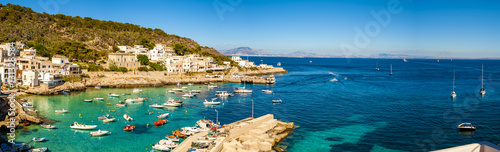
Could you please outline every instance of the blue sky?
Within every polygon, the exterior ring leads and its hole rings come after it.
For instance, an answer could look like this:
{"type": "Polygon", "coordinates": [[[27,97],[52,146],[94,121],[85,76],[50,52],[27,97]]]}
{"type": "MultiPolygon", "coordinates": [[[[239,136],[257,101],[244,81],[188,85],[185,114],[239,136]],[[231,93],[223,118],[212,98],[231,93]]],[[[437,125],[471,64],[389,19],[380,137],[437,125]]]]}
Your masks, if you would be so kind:
{"type": "Polygon", "coordinates": [[[340,55],[369,55],[383,53],[403,54],[425,56],[463,58],[500,57],[500,1],[478,0],[444,0],[438,1],[426,0],[275,0],[159,0],[144,2],[140,1],[118,0],[101,1],[93,0],[80,1],[74,0],[52,0],[10,1],[0,0],[2,4],[11,3],[31,7],[34,11],[85,17],[137,24],[146,27],[159,28],[168,33],[191,38],[203,45],[213,47],[217,49],[229,49],[237,47],[247,46],[256,49],[264,49],[274,53],[288,53],[300,51],[323,54],[340,55]],[[391,18],[384,27],[372,14],[371,11],[378,13],[392,10],[400,10],[396,13],[389,12],[391,18]],[[360,39],[360,35],[365,35],[369,43],[360,39]],[[363,34],[356,32],[356,28],[361,30],[363,34]],[[366,32],[367,25],[370,31],[366,32]],[[366,35],[371,31],[371,36],[366,35]]]}

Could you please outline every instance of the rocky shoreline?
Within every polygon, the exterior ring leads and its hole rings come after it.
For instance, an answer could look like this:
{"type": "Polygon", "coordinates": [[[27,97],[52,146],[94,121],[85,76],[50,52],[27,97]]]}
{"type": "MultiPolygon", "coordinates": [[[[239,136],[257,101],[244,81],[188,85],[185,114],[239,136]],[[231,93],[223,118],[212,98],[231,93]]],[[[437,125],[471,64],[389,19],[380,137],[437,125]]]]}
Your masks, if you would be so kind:
{"type": "Polygon", "coordinates": [[[6,97],[8,96],[2,96],[0,99],[0,128],[3,130],[8,128],[6,127],[12,126],[12,124],[16,127],[20,125],[20,124],[24,122],[28,122],[32,123],[39,124],[43,122],[43,119],[35,115],[28,114],[28,113],[24,111],[24,109],[20,103],[16,102],[18,101],[14,102],[15,106],[16,107],[10,107],[10,103],[8,98],[6,97]],[[11,116],[8,115],[9,109],[13,108],[15,113],[11,116]],[[11,122],[11,119],[15,121],[11,122]]]}
{"type": "Polygon", "coordinates": [[[199,74],[190,76],[182,74],[167,74],[163,72],[132,72],[128,73],[106,72],[88,72],[91,78],[85,78],[80,82],[67,82],[60,86],[54,88],[50,88],[46,86],[42,86],[22,91],[28,94],[43,95],[56,95],[65,90],[76,91],[84,91],[88,87],[95,87],[97,86],[105,88],[123,88],[146,87],[161,87],[167,85],[172,85],[178,83],[186,83],[201,84],[215,82],[222,82],[241,83],[243,82],[259,84],[265,84],[266,80],[261,77],[256,77],[256,75],[279,74],[289,72],[281,68],[277,68],[253,71],[249,70],[245,71],[238,71],[235,67],[230,71],[222,78],[207,78],[204,74],[199,74]],[[230,75],[251,75],[254,77],[249,77],[241,78],[233,77],[230,75]]]}

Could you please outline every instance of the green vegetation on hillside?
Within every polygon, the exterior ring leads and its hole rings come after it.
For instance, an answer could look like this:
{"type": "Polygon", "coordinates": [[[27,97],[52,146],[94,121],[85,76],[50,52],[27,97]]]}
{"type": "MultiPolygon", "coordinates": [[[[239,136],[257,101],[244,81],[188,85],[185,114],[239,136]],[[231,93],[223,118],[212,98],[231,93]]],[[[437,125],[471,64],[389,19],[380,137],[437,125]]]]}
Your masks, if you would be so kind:
{"type": "Polygon", "coordinates": [[[173,48],[176,43],[184,46],[182,54],[188,53],[199,53],[205,56],[220,56],[221,60],[225,57],[213,48],[202,47],[196,42],[191,39],[167,33],[160,29],[147,28],[128,23],[122,23],[111,21],[96,20],[88,17],[68,16],[61,14],[52,15],[45,13],[38,13],[33,11],[29,8],[11,4],[4,5],[0,4],[0,43],[7,42],[21,41],[26,43],[30,47],[36,47],[38,56],[51,57],[56,54],[68,56],[73,61],[95,61],[101,59],[105,59],[109,52],[115,52],[119,49],[115,46],[122,45],[130,46],[135,44],[139,44],[151,49],[157,44],[164,44],[173,48]]]}

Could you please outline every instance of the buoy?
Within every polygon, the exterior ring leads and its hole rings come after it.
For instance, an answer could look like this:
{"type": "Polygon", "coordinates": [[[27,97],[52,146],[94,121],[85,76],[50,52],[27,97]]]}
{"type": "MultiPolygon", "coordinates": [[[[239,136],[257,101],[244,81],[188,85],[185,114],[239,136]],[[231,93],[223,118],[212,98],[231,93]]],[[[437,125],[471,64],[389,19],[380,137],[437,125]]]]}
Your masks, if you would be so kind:
{"type": "Polygon", "coordinates": [[[149,127],[149,124],[147,124],[147,127],[149,127]]]}
{"type": "Polygon", "coordinates": [[[81,118],[81,114],[79,114],[80,119],[81,118]]]}
{"type": "Polygon", "coordinates": [[[114,107],[116,108],[116,104],[114,107]]]}
{"type": "Polygon", "coordinates": [[[56,136],[56,134],[53,135],[56,136]]]}
{"type": "Polygon", "coordinates": [[[240,104],[240,99],[239,102],[240,104]]]}
{"type": "Polygon", "coordinates": [[[187,115],[187,111],[186,109],[186,113],[187,115]]]}

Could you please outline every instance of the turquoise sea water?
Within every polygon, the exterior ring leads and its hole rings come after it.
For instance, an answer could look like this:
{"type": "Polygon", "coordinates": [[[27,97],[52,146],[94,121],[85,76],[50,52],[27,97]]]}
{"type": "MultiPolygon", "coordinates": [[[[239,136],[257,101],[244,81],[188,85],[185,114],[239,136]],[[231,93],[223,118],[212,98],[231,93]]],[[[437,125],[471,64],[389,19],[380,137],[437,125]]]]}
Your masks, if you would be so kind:
{"type": "MultiPolygon", "coordinates": [[[[252,61],[275,65],[279,61],[289,73],[276,75],[277,83],[273,85],[248,84],[245,86],[255,91],[250,95],[236,95],[225,100],[223,105],[215,106],[206,106],[202,104],[203,100],[213,98],[216,90],[227,90],[231,92],[235,88],[244,84],[219,83],[220,88],[205,91],[199,96],[189,99],[184,99],[184,106],[180,108],[156,110],[147,106],[155,102],[163,103],[170,97],[177,99],[182,94],[169,94],[164,91],[174,86],[158,88],[141,88],[144,93],[129,95],[115,99],[106,98],[109,93],[131,93],[133,89],[104,89],[82,92],[75,92],[71,95],[59,96],[32,96],[26,97],[33,101],[40,114],[57,121],[54,125],[59,127],[54,130],[49,130],[33,125],[19,131],[17,141],[26,142],[35,137],[46,136],[48,141],[41,143],[32,143],[36,147],[48,147],[53,151],[150,151],[152,144],[164,138],[165,134],[184,126],[192,126],[198,120],[204,118],[216,120],[216,108],[219,112],[219,121],[224,124],[233,122],[251,116],[252,99],[255,104],[255,118],[269,113],[274,114],[276,119],[294,122],[299,127],[281,144],[291,152],[312,151],[427,151],[483,141],[487,141],[500,144],[499,131],[500,124],[496,118],[500,111],[498,104],[500,96],[495,90],[499,85],[500,61],[482,60],[411,60],[405,64],[402,60],[378,59],[279,58],[262,57],[249,57],[252,61]],[[78,131],[68,128],[75,121],[81,123],[98,125],[98,129],[110,130],[113,134],[103,137],[88,137],[89,131],[78,131]],[[134,98],[140,96],[149,98],[145,103],[123,107],[107,106],[108,102],[114,103],[127,98],[134,98]],[[461,122],[472,122],[478,129],[474,132],[459,132],[454,128],[461,122]],[[157,120],[156,115],[166,112],[170,113],[167,125],[155,127],[151,124],[157,120]],[[485,86],[487,93],[485,97],[480,97],[477,92],[481,86],[481,64],[485,64],[485,86]],[[120,119],[116,122],[104,124],[96,118],[105,114],[109,114],[120,119]],[[449,95],[452,89],[453,71],[456,71],[456,85],[457,99],[451,100],[449,95]],[[96,97],[106,97],[104,102],[85,103],[81,100],[96,97]],[[121,131],[128,123],[137,127],[133,132],[121,131]],[[122,115],[128,113],[136,121],[124,122],[122,115]],[[69,113],[56,115],[53,110],[68,109],[69,113]],[[273,90],[275,94],[264,94],[260,90],[267,88],[273,90]],[[282,99],[284,103],[274,105],[270,102],[275,99],[282,99]],[[393,64],[393,76],[388,76],[389,64],[393,64]],[[154,111],[154,115],[145,115],[149,111],[154,111]],[[377,60],[380,71],[375,70],[377,60]],[[340,81],[332,82],[333,77],[340,81]],[[117,112],[108,112],[113,109],[117,112]]],[[[206,85],[194,85],[190,89],[206,89],[206,85]]]]}

